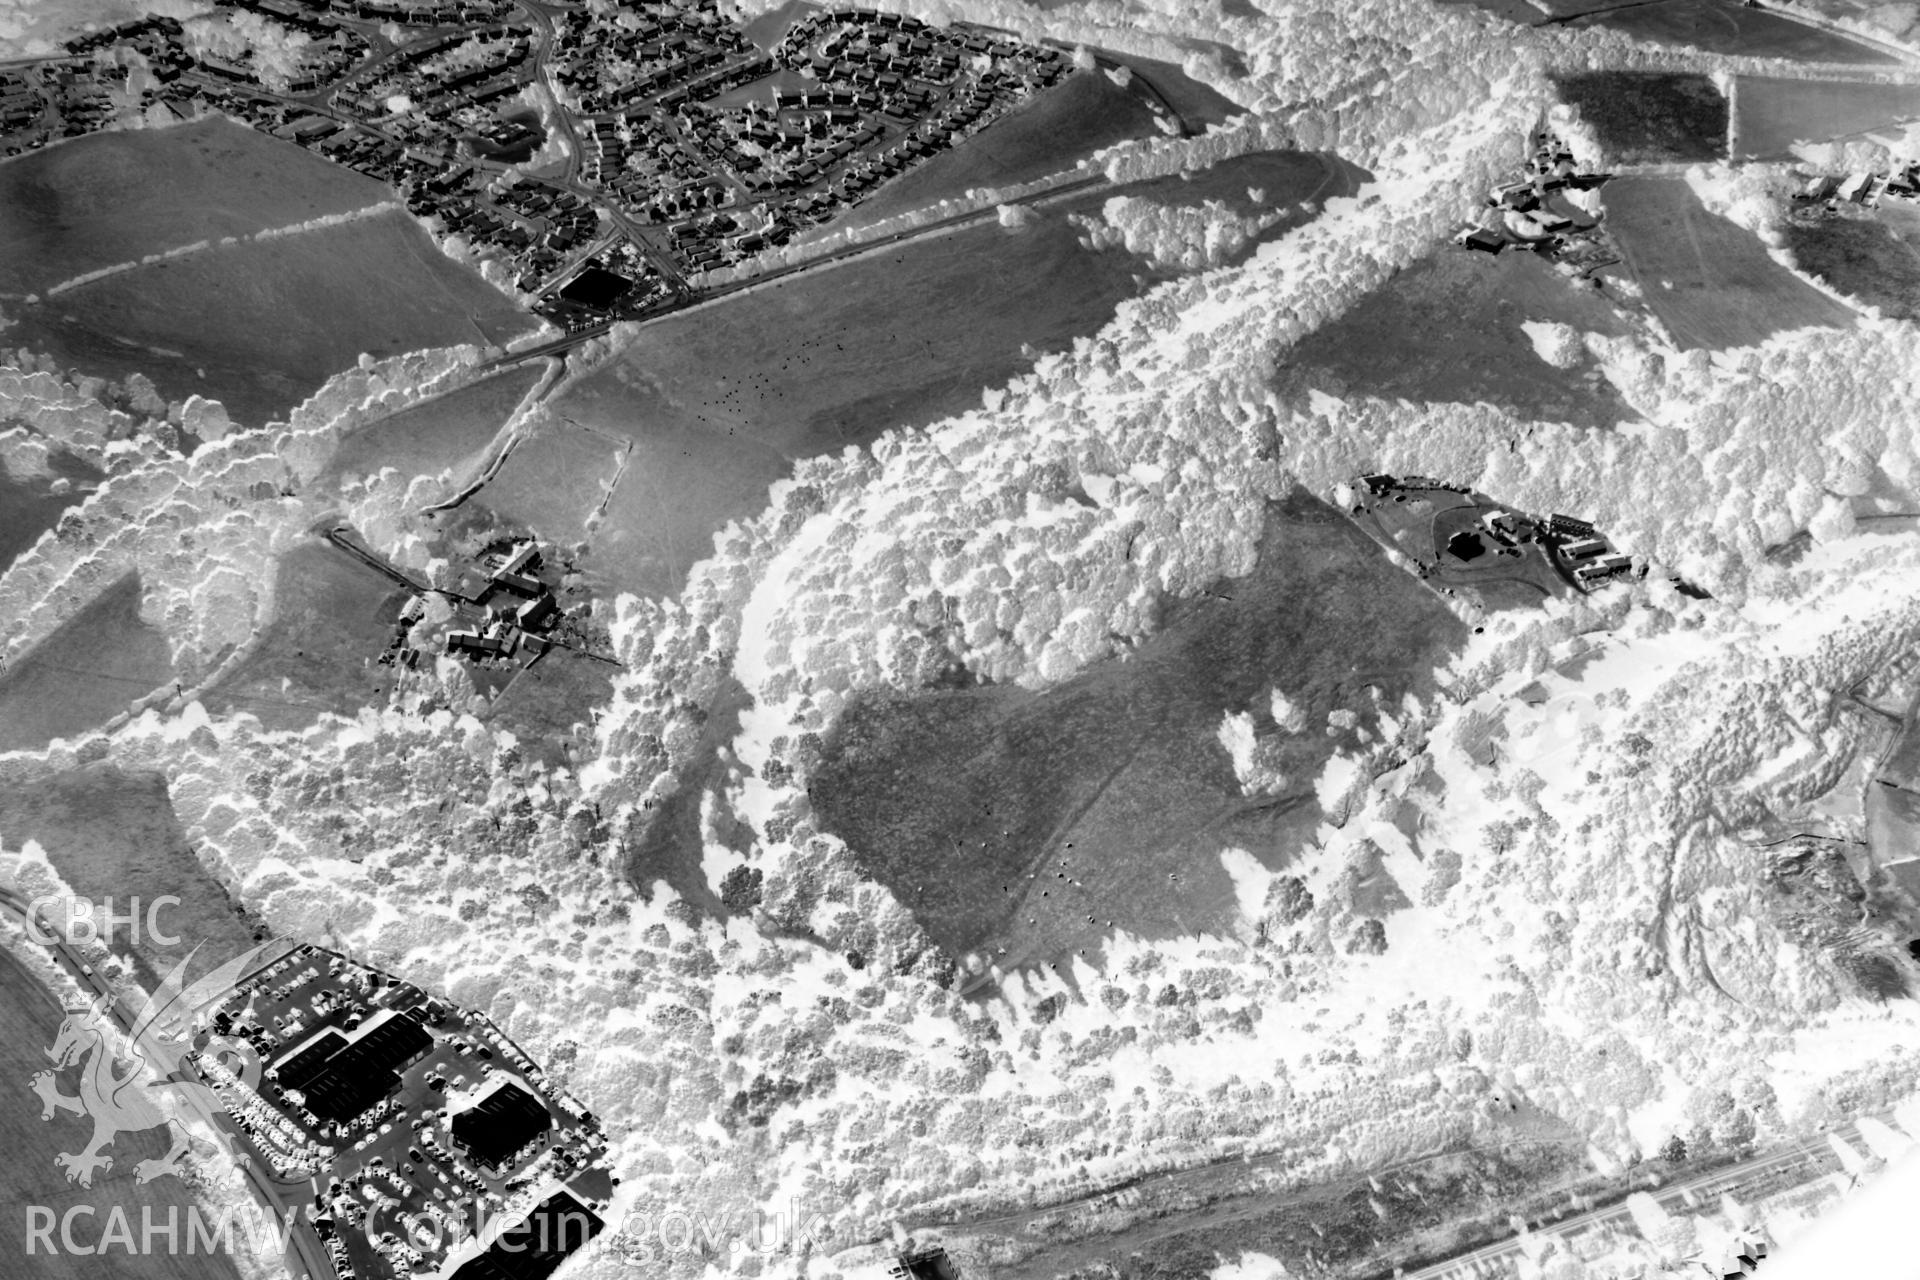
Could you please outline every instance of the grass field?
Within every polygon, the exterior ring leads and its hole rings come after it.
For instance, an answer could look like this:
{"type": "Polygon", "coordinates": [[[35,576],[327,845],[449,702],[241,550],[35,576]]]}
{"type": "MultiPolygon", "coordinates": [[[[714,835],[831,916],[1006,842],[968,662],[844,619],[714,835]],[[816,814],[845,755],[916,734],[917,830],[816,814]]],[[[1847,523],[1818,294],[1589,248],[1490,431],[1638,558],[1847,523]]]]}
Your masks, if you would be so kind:
{"type": "Polygon", "coordinates": [[[588,520],[613,488],[627,444],[626,436],[612,437],[567,421],[552,421],[542,424],[535,434],[518,444],[497,473],[480,491],[477,500],[507,523],[532,529],[545,540],[571,544],[585,540],[588,520]]]}
{"type": "MultiPolygon", "coordinates": [[[[515,676],[504,692],[494,700],[487,718],[490,725],[511,730],[533,752],[551,764],[577,769],[584,757],[576,758],[569,752],[575,730],[591,731],[591,709],[605,704],[610,696],[612,677],[619,671],[615,665],[556,647],[515,676]]],[[[590,750],[590,742],[581,742],[583,749],[590,750]]]]}
{"type": "MultiPolygon", "coordinates": [[[[1067,214],[1096,212],[1111,191],[1040,209],[1036,222],[1015,231],[988,223],[913,242],[647,325],[626,352],[555,397],[556,414],[633,443],[587,567],[597,593],[672,594],[727,522],[759,511],[771,483],[787,474],[794,459],[870,442],[888,428],[921,426],[975,405],[983,388],[999,384],[1031,363],[1025,350],[1056,351],[1105,324],[1120,300],[1137,292],[1151,271],[1123,250],[1086,250],[1067,214]]],[[[1247,189],[1258,188],[1266,205],[1301,204],[1299,212],[1260,237],[1269,240],[1305,220],[1314,201],[1354,191],[1367,175],[1332,156],[1270,151],[1242,156],[1193,175],[1128,185],[1119,191],[1170,204],[1220,200],[1241,209],[1253,207],[1247,189]]],[[[559,500],[557,496],[525,509],[530,524],[559,500]]],[[[497,507],[489,485],[476,500],[497,507]]]]}
{"type": "Polygon", "coordinates": [[[797,242],[860,227],[960,196],[974,187],[997,187],[1026,182],[1071,169],[1078,159],[1118,141],[1155,134],[1153,113],[1141,91],[1116,85],[1103,71],[1078,71],[954,147],[934,155],[901,176],[884,184],[869,198],[797,242]]]}
{"type": "Polygon", "coordinates": [[[60,771],[42,769],[0,782],[0,842],[13,849],[30,839],[39,843],[56,871],[78,894],[102,904],[110,897],[123,914],[138,896],[143,919],[139,931],[124,927],[116,931],[112,949],[133,963],[138,979],[149,989],[198,948],[189,972],[197,976],[249,948],[253,941],[250,928],[238,915],[226,892],[198,861],[172,808],[165,776],[154,772],[127,772],[105,763],[60,771]],[[154,932],[147,930],[146,908],[168,895],[180,900],[153,909],[154,932]]]}
{"type": "Polygon", "coordinates": [[[172,678],[171,653],[163,633],[141,621],[138,612],[142,589],[137,575],[130,574],[107,589],[0,676],[0,751],[37,750],[56,737],[71,737],[97,727],[172,678]]]}
{"type": "Polygon", "coordinates": [[[20,309],[9,340],[49,354],[79,372],[114,377],[143,372],[172,400],[196,393],[221,400],[235,419],[253,425],[283,414],[364,352],[378,357],[461,342],[499,343],[536,327],[535,319],[480,278],[444,256],[408,215],[396,210],[275,240],[227,246],[110,276],[20,309]]]}
{"type": "Polygon", "coordinates": [[[101,472],[63,450],[49,456],[55,477],[69,480],[72,487],[64,495],[52,492],[53,479],[42,477],[11,477],[0,462],[0,573],[24,551],[31,547],[45,531],[54,527],[65,510],[81,501],[101,478],[101,472]]]}
{"type": "Polygon", "coordinates": [[[0,164],[0,292],[29,293],[94,270],[209,239],[244,235],[356,209],[393,198],[385,185],[318,157],[293,144],[217,118],[168,129],[96,133],[0,164]]]}
{"type": "Polygon", "coordinates": [[[1270,510],[1257,568],[1173,609],[1164,629],[1124,660],[1109,660],[1044,693],[992,686],[866,701],[846,713],[811,781],[811,799],[824,825],[847,840],[868,874],[890,888],[943,948],[960,953],[1005,946],[1004,965],[1040,963],[1098,943],[1117,928],[1151,939],[1227,929],[1235,916],[1234,888],[1218,857],[1230,845],[1250,851],[1270,868],[1282,867],[1323,817],[1312,790],[1321,765],[1344,740],[1324,733],[1328,712],[1345,707],[1363,711],[1368,684],[1394,705],[1406,690],[1426,688],[1432,668],[1464,637],[1465,626],[1338,512],[1299,490],[1270,510]],[[1273,685],[1305,712],[1307,727],[1281,748],[1289,787],[1276,798],[1243,797],[1218,734],[1224,713],[1248,710],[1263,733],[1278,733],[1266,708],[1273,685]]]}
{"type": "Polygon", "coordinates": [[[1867,65],[1893,65],[1897,61],[1889,55],[1845,37],[1759,8],[1749,8],[1735,0],[1665,0],[1644,4],[1623,4],[1616,0],[1546,0],[1556,15],[1592,15],[1572,18],[1568,26],[1604,25],[1651,43],[1697,48],[1710,53],[1789,59],[1799,61],[1867,65]]]}
{"type": "Polygon", "coordinates": [[[1910,208],[1894,208],[1870,217],[1832,217],[1813,222],[1790,220],[1787,225],[1788,248],[1801,269],[1825,281],[1838,292],[1878,308],[1887,317],[1906,320],[1920,319],[1920,215],[1910,208]]]}
{"type": "Polygon", "coordinates": [[[730,520],[760,511],[769,485],[786,474],[793,459],[869,442],[891,427],[924,425],[977,404],[983,388],[999,384],[1031,363],[1024,349],[1057,350],[1106,323],[1120,300],[1136,292],[1138,264],[1122,251],[1088,252],[1062,212],[1048,211],[1024,229],[978,224],[780,282],[648,325],[626,351],[555,398],[555,413],[634,443],[586,568],[597,594],[677,592],[690,565],[711,553],[711,536],[730,520]]]}
{"type": "Polygon", "coordinates": [[[1705,75],[1604,71],[1561,76],[1555,81],[1564,100],[1578,109],[1582,118],[1597,134],[1610,164],[1685,163],[1720,159],[1725,157],[1728,129],[1728,105],[1714,83],[1705,75]]]}
{"type": "MultiPolygon", "coordinates": [[[[1355,194],[1372,175],[1332,154],[1291,151],[1265,151],[1242,154],[1203,169],[1166,177],[1130,183],[1111,191],[1074,200],[1072,207],[1083,212],[1096,212],[1105,200],[1116,194],[1146,199],[1162,204],[1195,207],[1214,200],[1243,216],[1285,205],[1318,206],[1331,197],[1355,194]],[[1261,193],[1258,203],[1251,197],[1252,190],[1261,193]]],[[[1305,220],[1304,216],[1282,222],[1261,239],[1285,233],[1305,220]]]]}
{"type": "Polygon", "coordinates": [[[1855,312],[1818,291],[1772,260],[1753,234],[1705,209],[1683,179],[1622,176],[1605,187],[1608,226],[1645,298],[1681,349],[1718,349],[1756,344],[1775,332],[1808,326],[1847,327],[1855,321],[1855,312]]]}
{"type": "Polygon", "coordinates": [[[274,612],[254,650],[200,700],[216,716],[244,710],[257,716],[267,729],[298,729],[313,723],[323,711],[349,715],[382,698],[393,683],[393,669],[375,662],[392,637],[397,616],[409,592],[332,545],[317,540],[295,548],[282,557],[275,570],[274,612]]]}
{"type": "Polygon", "coordinates": [[[742,31],[745,37],[764,52],[771,52],[797,20],[817,7],[800,0],[788,0],[777,7],[760,14],[744,24],[742,31]]]}
{"type": "Polygon", "coordinates": [[[513,368],[357,428],[342,440],[325,474],[331,480],[351,479],[392,468],[407,477],[453,472],[457,477],[467,464],[478,459],[542,373],[537,364],[513,368]]]}
{"type": "Polygon", "coordinates": [[[1569,280],[1536,254],[1514,251],[1491,257],[1445,246],[1399,273],[1344,314],[1301,340],[1283,358],[1277,381],[1284,393],[1299,400],[1311,389],[1338,396],[1359,395],[1459,403],[1488,402],[1528,419],[1604,428],[1634,416],[1595,365],[1559,370],[1539,358],[1522,322],[1560,322],[1580,331],[1618,335],[1626,328],[1613,306],[1597,291],[1569,280]]]}
{"type": "Polygon", "coordinates": [[[1920,86],[1908,85],[1790,80],[1743,76],[1737,81],[1734,135],[1740,158],[1774,160],[1791,158],[1795,143],[1841,140],[1895,123],[1920,119],[1920,86]]]}
{"type": "MultiPolygon", "coordinates": [[[[113,1168],[96,1175],[90,1189],[70,1184],[54,1162],[56,1154],[81,1150],[90,1133],[90,1123],[67,1113],[43,1122],[40,1099],[28,1085],[33,1074],[50,1066],[44,1052],[53,1042],[66,1013],[50,992],[10,954],[0,950],[0,1025],[8,1030],[0,1039],[0,1140],[9,1156],[0,1166],[0,1220],[0,1265],[10,1280],[238,1280],[239,1271],[225,1252],[185,1254],[185,1228],[193,1199],[180,1179],[166,1176],[140,1186],[134,1182],[137,1161],[158,1156],[168,1148],[167,1135],[160,1129],[118,1136],[110,1150],[113,1168]],[[165,1234],[156,1235],[152,1253],[123,1252],[116,1244],[106,1256],[85,1256],[65,1251],[27,1253],[28,1205],[47,1207],[58,1221],[71,1208],[86,1206],[73,1220],[75,1241],[86,1246],[99,1241],[116,1207],[125,1216],[138,1248],[144,1213],[161,1227],[174,1212],[181,1226],[181,1253],[168,1252],[165,1234]]],[[[61,1072],[63,1092],[74,1093],[77,1069],[61,1072]]]]}

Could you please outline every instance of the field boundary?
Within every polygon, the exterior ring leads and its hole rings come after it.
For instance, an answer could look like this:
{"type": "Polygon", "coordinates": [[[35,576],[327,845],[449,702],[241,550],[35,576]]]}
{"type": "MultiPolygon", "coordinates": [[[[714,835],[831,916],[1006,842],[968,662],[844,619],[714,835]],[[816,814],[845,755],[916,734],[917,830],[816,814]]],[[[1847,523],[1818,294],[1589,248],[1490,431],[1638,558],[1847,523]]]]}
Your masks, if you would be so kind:
{"type": "Polygon", "coordinates": [[[282,227],[270,228],[240,236],[225,237],[217,241],[205,239],[131,261],[109,265],[52,285],[45,290],[44,296],[50,298],[96,281],[144,267],[158,265],[202,253],[243,244],[278,239],[370,219],[386,213],[404,211],[399,201],[389,200],[374,203],[352,211],[327,215],[282,227]]]}

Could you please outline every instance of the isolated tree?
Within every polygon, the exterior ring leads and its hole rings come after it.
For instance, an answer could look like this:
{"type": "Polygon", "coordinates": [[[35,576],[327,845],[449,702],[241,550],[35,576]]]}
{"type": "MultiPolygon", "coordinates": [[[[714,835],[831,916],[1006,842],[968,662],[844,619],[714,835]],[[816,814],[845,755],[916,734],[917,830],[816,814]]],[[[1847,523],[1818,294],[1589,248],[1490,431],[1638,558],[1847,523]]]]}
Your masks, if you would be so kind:
{"type": "Polygon", "coordinates": [[[749,912],[762,901],[764,873],[757,867],[750,867],[743,864],[731,868],[723,878],[720,885],[720,895],[722,903],[729,911],[739,914],[749,912]]]}
{"type": "Polygon", "coordinates": [[[1301,878],[1294,876],[1281,876],[1274,881],[1268,896],[1268,905],[1276,919],[1285,926],[1296,923],[1314,910],[1315,898],[1301,878]]]}

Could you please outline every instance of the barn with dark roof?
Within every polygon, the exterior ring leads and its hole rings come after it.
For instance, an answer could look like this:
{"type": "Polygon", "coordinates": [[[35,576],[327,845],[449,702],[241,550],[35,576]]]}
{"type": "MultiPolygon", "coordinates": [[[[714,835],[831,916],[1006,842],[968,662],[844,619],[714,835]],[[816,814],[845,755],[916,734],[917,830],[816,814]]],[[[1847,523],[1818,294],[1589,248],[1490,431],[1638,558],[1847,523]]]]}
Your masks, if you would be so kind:
{"type": "Polygon", "coordinates": [[[552,1123],[550,1114],[540,1100],[513,1081],[506,1081],[471,1107],[451,1117],[450,1128],[453,1144],[485,1169],[497,1171],[510,1161],[512,1157],[549,1130],[552,1123]]]}

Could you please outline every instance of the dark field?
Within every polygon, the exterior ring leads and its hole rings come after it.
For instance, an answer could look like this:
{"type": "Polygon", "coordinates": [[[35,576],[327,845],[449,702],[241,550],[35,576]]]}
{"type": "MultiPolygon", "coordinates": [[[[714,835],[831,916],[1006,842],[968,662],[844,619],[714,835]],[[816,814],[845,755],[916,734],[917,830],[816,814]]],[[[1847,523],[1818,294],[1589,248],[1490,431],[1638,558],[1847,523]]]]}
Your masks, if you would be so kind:
{"type": "MultiPolygon", "coordinates": [[[[53,1043],[66,1013],[50,992],[11,955],[0,950],[0,1025],[8,1030],[0,1039],[0,1140],[8,1153],[0,1174],[0,1202],[7,1206],[0,1238],[8,1280],[238,1280],[239,1271],[227,1254],[185,1253],[185,1232],[193,1199],[179,1177],[163,1177],[139,1186],[134,1181],[137,1162],[163,1154],[169,1136],[161,1129],[119,1135],[107,1152],[115,1159],[111,1169],[96,1174],[90,1189],[71,1184],[53,1161],[59,1153],[80,1151],[92,1133],[89,1120],[65,1112],[43,1122],[41,1100],[28,1084],[34,1074],[51,1066],[44,1052],[53,1043]],[[135,1250],[140,1246],[144,1212],[161,1229],[172,1212],[182,1228],[179,1253],[168,1252],[164,1232],[154,1235],[155,1249],[147,1254],[125,1252],[116,1244],[105,1258],[41,1248],[28,1257],[28,1205],[47,1207],[56,1220],[52,1241],[59,1242],[58,1220],[75,1206],[91,1207],[73,1216],[75,1242],[87,1247],[100,1241],[117,1207],[132,1230],[135,1250]]],[[[61,1089],[69,1095],[76,1091],[77,1069],[62,1072],[61,1089]]],[[[240,1218],[237,1228],[251,1227],[251,1218],[240,1218]]]]}
{"type": "Polygon", "coordinates": [[[213,688],[203,693],[200,701],[211,715],[252,712],[268,730],[305,728],[326,711],[348,716],[384,697],[394,681],[394,669],[376,662],[392,637],[399,612],[410,592],[328,543],[317,541],[298,546],[281,558],[275,572],[274,613],[251,653],[213,688]]]}
{"type": "Polygon", "coordinates": [[[141,586],[137,575],[131,574],[111,586],[0,676],[0,751],[38,750],[57,737],[72,737],[99,726],[172,678],[171,652],[164,635],[138,618],[141,586]]]}
{"type": "Polygon", "coordinates": [[[65,495],[51,492],[52,480],[44,477],[14,478],[7,473],[4,463],[0,463],[0,573],[22,553],[32,546],[44,532],[54,527],[65,510],[81,501],[102,477],[98,470],[70,454],[62,452],[50,455],[50,463],[55,477],[71,480],[72,487],[65,495]]]}
{"type": "Polygon", "coordinates": [[[196,393],[221,400],[235,420],[254,426],[285,413],[364,352],[381,356],[465,342],[501,343],[536,326],[531,316],[472,273],[441,254],[405,213],[390,210],[374,217],[279,239],[217,248],[107,277],[21,309],[12,339],[83,373],[121,378],[134,370],[145,374],[172,400],[196,393]]]}
{"type": "Polygon", "coordinates": [[[252,946],[252,932],[236,913],[225,891],[197,859],[172,808],[165,777],[155,772],[128,772],[104,763],[62,771],[46,770],[0,783],[0,839],[13,848],[30,839],[39,843],[55,870],[79,894],[101,904],[111,895],[115,908],[125,914],[135,896],[140,899],[141,929],[122,926],[115,931],[113,951],[131,961],[143,986],[150,990],[198,946],[189,974],[197,977],[252,946]],[[167,895],[181,900],[156,907],[148,931],[147,908],[167,895]]]}
{"type": "Polygon", "coordinates": [[[1787,225],[1788,247],[1800,269],[1820,278],[1840,293],[1876,307],[1887,317],[1908,320],[1920,319],[1920,218],[1903,209],[1908,217],[1831,217],[1812,222],[1790,220],[1787,225]]]}
{"type": "Polygon", "coordinates": [[[1395,276],[1340,317],[1305,337],[1284,355],[1277,383],[1287,395],[1303,399],[1310,388],[1341,397],[1357,395],[1459,403],[1488,402],[1535,421],[1562,421],[1585,427],[1610,426],[1635,416],[1597,367],[1557,369],[1540,360],[1522,322],[1560,322],[1581,331],[1620,335],[1626,327],[1612,305],[1596,290],[1572,282],[1535,254],[1510,250],[1495,257],[1444,246],[1395,276]]]}
{"type": "Polygon", "coordinates": [[[1920,117],[1920,86],[1908,85],[1809,81],[1740,77],[1736,89],[1735,136],[1740,157],[1771,160],[1791,158],[1791,147],[1798,142],[1821,142],[1843,139],[1874,129],[1920,117]]]}
{"type": "Polygon", "coordinates": [[[394,196],[385,185],[306,152],[302,148],[222,119],[211,119],[169,129],[97,133],[0,164],[0,292],[31,293],[84,273],[209,239],[245,235],[373,205],[394,196]]]}
{"type": "Polygon", "coordinates": [[[1605,187],[1608,226],[1651,309],[1662,320],[1681,349],[1716,349],[1752,345],[1779,331],[1809,326],[1848,327],[1855,321],[1855,313],[1810,286],[1770,258],[1758,239],[1741,227],[1704,209],[1683,179],[1622,176],[1605,187]]]}
{"type": "Polygon", "coordinates": [[[326,473],[336,479],[348,479],[376,473],[390,467],[408,478],[450,471],[457,477],[468,463],[476,462],[541,374],[538,364],[510,369],[356,429],[341,442],[326,473]]]}
{"type": "Polygon", "coordinates": [[[1154,134],[1153,115],[1146,96],[1136,89],[1119,87],[1102,71],[1079,71],[955,147],[939,153],[877,189],[871,197],[810,235],[814,239],[849,228],[865,227],[892,216],[928,207],[977,187],[1001,187],[1034,180],[1071,169],[1079,158],[1124,139],[1154,134]]]}
{"type": "Polygon", "coordinates": [[[1136,292],[1138,265],[1124,252],[1090,253],[1062,213],[1050,211],[1016,231],[988,222],[894,248],[648,324],[626,351],[552,400],[556,415],[634,443],[586,569],[597,593],[672,594],[693,563],[711,554],[711,536],[729,521],[761,510],[769,484],[787,474],[792,460],[869,442],[890,428],[922,426],[978,404],[982,391],[1031,366],[1023,347],[1056,351],[1105,324],[1120,300],[1136,292]]]}
{"type": "Polygon", "coordinates": [[[1229,931],[1237,914],[1233,886],[1218,857],[1230,845],[1250,851],[1271,869],[1283,866],[1324,817],[1313,792],[1320,767],[1348,738],[1325,733],[1328,712],[1349,707],[1366,716],[1368,684],[1395,706],[1405,691],[1425,689],[1432,669],[1463,639],[1466,627],[1338,512],[1300,490],[1271,510],[1256,571],[1174,607],[1165,628],[1125,659],[1107,661],[1044,693],[986,686],[865,702],[845,714],[811,780],[810,797],[824,827],[845,838],[868,874],[889,887],[942,947],[955,954],[1004,948],[1003,967],[1038,964],[1099,943],[1117,928],[1149,938],[1229,931]],[[1279,797],[1243,797],[1218,733],[1225,712],[1251,711],[1259,733],[1278,733],[1267,710],[1269,687],[1278,686],[1306,714],[1306,730],[1283,741],[1281,767],[1290,783],[1279,797]]]}
{"type": "Polygon", "coordinates": [[[1893,57],[1845,37],[1760,9],[1748,8],[1734,0],[1665,0],[1648,4],[1622,4],[1615,0],[1548,0],[1555,13],[1587,15],[1570,19],[1568,26],[1603,25],[1653,43],[1695,48],[1711,53],[1788,59],[1797,61],[1867,65],[1893,65],[1893,57]]]}
{"type": "Polygon", "coordinates": [[[1611,164],[1684,163],[1725,158],[1728,130],[1728,104],[1710,79],[1703,75],[1603,71],[1557,77],[1556,83],[1564,100],[1578,109],[1582,119],[1594,129],[1611,164]]]}

